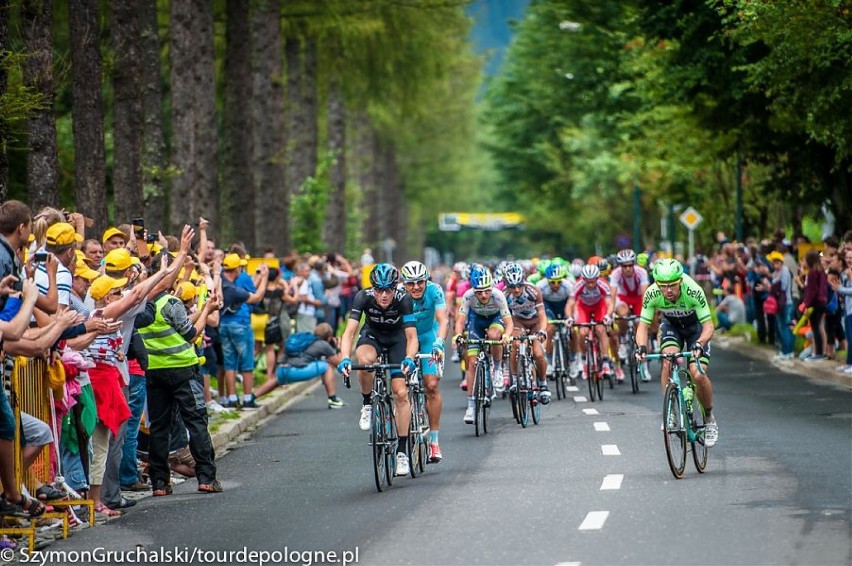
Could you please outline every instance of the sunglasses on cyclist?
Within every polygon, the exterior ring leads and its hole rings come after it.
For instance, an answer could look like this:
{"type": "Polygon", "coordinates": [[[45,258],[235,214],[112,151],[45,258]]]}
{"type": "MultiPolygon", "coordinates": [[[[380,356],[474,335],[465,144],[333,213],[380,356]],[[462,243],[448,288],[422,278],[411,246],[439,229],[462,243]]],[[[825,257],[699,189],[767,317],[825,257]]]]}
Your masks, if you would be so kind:
{"type": "Polygon", "coordinates": [[[552,285],[558,285],[562,283],[563,281],[563,279],[548,279],[548,283],[552,285]]]}
{"type": "Polygon", "coordinates": [[[636,265],[631,263],[632,264],[622,264],[621,267],[626,268],[632,268],[636,265]]]}
{"type": "Polygon", "coordinates": [[[476,290],[474,291],[475,295],[484,295],[489,294],[493,291],[490,289],[486,289],[488,290],[476,290]]]}
{"type": "Polygon", "coordinates": [[[508,284],[506,285],[508,289],[517,289],[523,287],[523,286],[522,282],[521,284],[508,284]]]}
{"type": "Polygon", "coordinates": [[[380,294],[392,294],[394,293],[394,289],[392,288],[375,288],[373,293],[380,294]]]}
{"type": "Polygon", "coordinates": [[[682,280],[680,279],[678,280],[673,282],[667,283],[658,283],[658,286],[662,289],[668,289],[678,287],[681,285],[682,280]]]}
{"type": "Polygon", "coordinates": [[[404,282],[404,286],[408,287],[425,286],[426,282],[425,280],[418,280],[416,281],[404,282]]]}

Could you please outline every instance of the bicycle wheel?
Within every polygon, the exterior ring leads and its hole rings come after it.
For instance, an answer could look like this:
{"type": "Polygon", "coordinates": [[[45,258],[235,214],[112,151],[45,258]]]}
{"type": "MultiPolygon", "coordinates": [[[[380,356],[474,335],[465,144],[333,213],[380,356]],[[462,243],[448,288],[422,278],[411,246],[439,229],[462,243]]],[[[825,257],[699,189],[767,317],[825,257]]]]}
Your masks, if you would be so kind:
{"type": "MultiPolygon", "coordinates": [[[[603,400],[604,385],[603,386],[604,377],[602,376],[600,371],[597,371],[595,381],[598,400],[601,401],[603,400]]],[[[602,369],[602,361],[600,357],[600,353],[599,348],[596,347],[594,350],[595,361],[595,365],[599,370],[602,369]]],[[[610,387],[612,387],[612,383],[613,379],[609,374],[606,379],[610,382],[610,387]]]]}
{"type": "Polygon", "coordinates": [[[532,418],[534,424],[539,425],[541,418],[541,404],[538,397],[537,376],[536,374],[534,360],[527,356],[526,361],[526,376],[529,386],[529,393],[527,397],[532,418]]]}
{"type": "Polygon", "coordinates": [[[493,381],[493,368],[489,367],[488,371],[485,374],[483,383],[484,387],[484,400],[481,407],[482,415],[482,428],[484,433],[488,433],[488,422],[491,404],[494,398],[493,381]]]}
{"type": "Polygon", "coordinates": [[[518,392],[519,388],[518,380],[516,375],[512,374],[510,377],[511,384],[509,390],[509,397],[513,416],[515,419],[517,424],[521,424],[520,413],[518,407],[518,402],[519,396],[518,392]]]}
{"type": "Polygon", "coordinates": [[[418,436],[419,440],[418,445],[420,452],[419,463],[420,473],[424,473],[429,455],[428,436],[431,430],[428,413],[426,410],[426,398],[423,390],[418,390],[418,402],[420,414],[420,420],[421,430],[418,436]]]}
{"type": "Polygon", "coordinates": [[[386,483],[386,461],[385,446],[386,442],[385,433],[384,408],[381,402],[374,402],[372,409],[371,444],[375,483],[378,491],[382,492],[386,483]]]}
{"type": "Polygon", "coordinates": [[[704,410],[697,396],[693,395],[693,412],[690,419],[692,429],[696,437],[695,441],[691,443],[694,465],[699,473],[705,473],[708,460],[709,451],[704,442],[705,431],[704,429],[705,425],[704,410]]]}
{"type": "Polygon", "coordinates": [[[386,395],[382,402],[385,415],[385,429],[386,433],[385,452],[385,465],[386,477],[388,485],[392,485],[395,477],[396,467],[396,456],[398,449],[398,431],[396,425],[393,409],[393,401],[389,394],[386,395]]]}
{"type": "Polygon", "coordinates": [[[664,398],[663,415],[664,437],[667,458],[670,469],[675,478],[679,479],[683,477],[686,460],[687,440],[684,425],[684,416],[680,399],[679,388],[673,383],[668,384],[664,398]]]}
{"type": "Polygon", "coordinates": [[[558,336],[554,336],[553,350],[552,355],[552,371],[558,400],[563,399],[563,391],[560,385],[562,378],[562,357],[561,346],[558,339],[558,336]]]}
{"type": "Polygon", "coordinates": [[[485,432],[482,420],[483,412],[483,408],[485,400],[485,382],[486,378],[484,365],[485,360],[478,360],[476,369],[474,382],[475,412],[474,416],[475,434],[478,437],[485,432]]]}
{"type": "Polygon", "coordinates": [[[596,392],[595,379],[597,370],[594,364],[594,357],[593,357],[591,345],[588,342],[585,347],[585,357],[584,368],[589,390],[590,401],[594,402],[596,398],[596,392]]]}
{"type": "Polygon", "coordinates": [[[403,451],[409,455],[410,470],[410,474],[412,478],[416,477],[420,470],[420,457],[421,453],[419,448],[420,440],[420,432],[421,428],[419,407],[418,406],[417,393],[412,391],[411,386],[409,390],[410,418],[408,440],[408,447],[403,447],[403,451]]]}
{"type": "Polygon", "coordinates": [[[635,347],[632,343],[628,345],[628,359],[627,359],[632,391],[635,394],[639,392],[639,378],[638,365],[635,358],[635,347]]]}

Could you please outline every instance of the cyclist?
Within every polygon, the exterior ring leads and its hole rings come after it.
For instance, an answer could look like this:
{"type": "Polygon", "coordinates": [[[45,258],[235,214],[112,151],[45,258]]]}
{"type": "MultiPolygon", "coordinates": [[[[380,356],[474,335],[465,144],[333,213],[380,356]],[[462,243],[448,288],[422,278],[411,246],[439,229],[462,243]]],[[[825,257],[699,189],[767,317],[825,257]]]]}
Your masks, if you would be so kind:
{"type": "MultiPolygon", "coordinates": [[[[460,261],[459,274],[459,278],[455,286],[454,301],[448,303],[452,312],[453,324],[454,329],[455,315],[460,307],[463,296],[470,288],[470,276],[471,268],[466,264],[460,261]]],[[[457,364],[460,360],[457,344],[453,343],[453,355],[451,361],[457,364]]],[[[466,380],[463,378],[461,382],[463,390],[466,388],[466,380]]]]}
{"type": "MultiPolygon", "coordinates": [[[[410,421],[410,407],[407,387],[403,376],[415,370],[414,360],[419,349],[412,299],[404,291],[398,290],[399,273],[396,267],[387,263],[381,263],[373,267],[369,276],[372,287],[358,292],[354,298],[347,323],[341,341],[341,353],[344,357],[338,365],[338,371],[347,378],[353,365],[350,359],[354,337],[363,314],[365,320],[356,346],[355,355],[359,365],[375,364],[381,351],[387,350],[390,364],[400,364],[400,369],[391,371],[391,387],[395,403],[395,415],[399,436],[396,475],[403,476],[409,474],[409,462],[407,453],[410,421]]],[[[372,413],[371,398],[374,376],[372,372],[360,371],[358,376],[363,402],[359,422],[360,430],[370,430],[372,413]]]]}
{"type": "MultiPolygon", "coordinates": [[[[560,320],[565,318],[565,308],[572,291],[572,286],[566,281],[567,271],[564,265],[551,264],[545,272],[546,279],[539,282],[537,286],[542,295],[546,318],[553,320],[560,320]]],[[[547,335],[545,346],[548,359],[552,356],[553,347],[552,340],[556,327],[549,323],[546,329],[547,335]]],[[[571,355],[570,372],[572,377],[578,375],[579,369],[575,354],[572,350],[571,355]]],[[[553,370],[548,363],[547,370],[548,375],[553,370]]]]}
{"type": "MultiPolygon", "coordinates": [[[[609,341],[607,330],[612,325],[612,304],[609,299],[611,292],[608,284],[600,278],[600,271],[596,265],[586,264],[581,273],[581,280],[577,282],[565,307],[565,317],[572,325],[575,320],[579,323],[589,323],[593,314],[597,324],[595,331],[600,342],[602,357],[602,374],[611,376],[613,372],[611,361],[609,355],[609,341]]],[[[585,339],[590,328],[582,327],[580,331],[581,339],[585,339]]],[[[592,376],[584,376],[586,380],[592,376]]]]}
{"type": "MultiPolygon", "coordinates": [[[[513,331],[513,324],[504,293],[494,287],[493,277],[486,267],[478,267],[472,271],[470,280],[472,288],[465,293],[461,306],[457,314],[454,341],[460,343],[463,330],[467,329],[469,340],[481,339],[500,340],[506,342],[513,331]]],[[[494,364],[493,383],[496,390],[503,390],[502,345],[497,345],[490,348],[494,364]]],[[[476,358],[479,353],[477,347],[469,347],[466,352],[467,373],[465,382],[469,393],[473,391],[473,384],[476,367],[476,358]]],[[[464,422],[472,425],[474,421],[475,398],[469,395],[467,409],[464,416],[464,422]]]]}
{"type": "MultiPolygon", "coordinates": [[[[660,259],[654,264],[653,273],[655,283],[648,288],[644,296],[639,324],[636,330],[637,360],[643,362],[647,353],[648,329],[657,310],[662,313],[660,342],[662,353],[678,353],[688,346],[694,355],[699,358],[705,369],[709,365],[710,343],[714,333],[714,327],[704,291],[692,278],[684,274],[682,263],[673,259],[660,259]]],[[[708,448],[714,446],[718,440],[718,426],[713,412],[713,394],[711,381],[705,373],[700,373],[694,359],[689,359],[688,367],[696,384],[698,397],[705,409],[705,443],[708,448]]],[[[664,393],[669,379],[672,363],[665,359],[662,364],[661,385],[664,393]]]]}
{"type": "MultiPolygon", "coordinates": [[[[623,249],[615,256],[618,266],[611,274],[609,280],[613,292],[612,297],[614,312],[621,317],[640,314],[642,298],[649,285],[648,271],[636,265],[636,253],[630,249],[623,249]]],[[[617,355],[620,363],[625,363],[627,354],[627,349],[624,341],[628,326],[625,321],[619,319],[617,323],[619,338],[617,355]]],[[[648,374],[643,372],[643,381],[650,380],[648,374]]]]}
{"type": "MultiPolygon", "coordinates": [[[[547,337],[547,320],[541,291],[534,285],[525,281],[525,273],[522,267],[516,263],[509,263],[505,268],[504,275],[508,292],[506,296],[508,306],[511,313],[514,328],[513,332],[514,336],[522,336],[525,329],[529,334],[538,333],[541,340],[532,342],[533,356],[536,360],[539,394],[539,399],[543,405],[549,404],[551,395],[546,380],[546,372],[547,364],[541,342],[547,337]]],[[[517,353],[513,350],[511,354],[512,358],[511,362],[514,367],[517,363],[517,353]]],[[[508,380],[507,375],[504,379],[504,386],[508,380]]]]}
{"type": "Polygon", "coordinates": [[[418,261],[410,261],[401,268],[401,275],[405,290],[412,300],[420,352],[422,354],[431,354],[431,359],[421,361],[422,376],[427,400],[426,407],[430,425],[429,452],[429,461],[435,463],[442,461],[442,455],[439,444],[439,434],[442,398],[439,386],[440,374],[439,365],[443,366],[444,352],[444,343],[447,336],[448,326],[447,310],[443,291],[440,286],[429,280],[429,272],[425,265],[418,261]]]}

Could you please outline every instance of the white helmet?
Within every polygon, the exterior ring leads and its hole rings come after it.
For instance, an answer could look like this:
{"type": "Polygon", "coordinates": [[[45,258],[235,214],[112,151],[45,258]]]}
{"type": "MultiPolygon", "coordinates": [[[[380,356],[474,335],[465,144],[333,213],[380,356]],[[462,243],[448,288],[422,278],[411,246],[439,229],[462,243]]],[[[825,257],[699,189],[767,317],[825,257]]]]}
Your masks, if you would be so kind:
{"type": "Polygon", "coordinates": [[[572,263],[569,267],[569,272],[571,276],[575,279],[581,278],[582,271],[584,266],[582,263],[576,263],[572,262],[572,263]]]}
{"type": "Polygon", "coordinates": [[[635,252],[631,249],[623,249],[617,253],[616,258],[618,265],[625,263],[636,263],[636,256],[635,252]]]}
{"type": "Polygon", "coordinates": [[[512,286],[520,285],[525,280],[525,270],[517,263],[508,263],[504,268],[504,277],[507,285],[512,286]]]}
{"type": "Polygon", "coordinates": [[[589,280],[598,278],[600,275],[600,271],[597,265],[588,264],[583,267],[581,274],[582,277],[589,280]]]}
{"type": "Polygon", "coordinates": [[[402,281],[406,283],[411,282],[429,280],[429,275],[428,270],[424,264],[418,261],[410,261],[403,265],[401,271],[402,281]]]}

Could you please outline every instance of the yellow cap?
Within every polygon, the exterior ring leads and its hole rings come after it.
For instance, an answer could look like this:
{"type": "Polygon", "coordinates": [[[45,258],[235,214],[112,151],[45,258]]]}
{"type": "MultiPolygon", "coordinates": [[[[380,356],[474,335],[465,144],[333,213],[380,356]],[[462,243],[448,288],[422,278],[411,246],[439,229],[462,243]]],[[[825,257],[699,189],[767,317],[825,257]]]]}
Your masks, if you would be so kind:
{"type": "Polygon", "coordinates": [[[766,256],[769,261],[784,261],[784,255],[777,251],[773,251],[766,256]]]}
{"type": "Polygon", "coordinates": [[[75,265],[75,270],[74,275],[86,279],[91,282],[98,278],[101,274],[97,271],[93,269],[88,265],[84,259],[78,259],[75,265]]]}
{"type": "Polygon", "coordinates": [[[232,253],[225,256],[223,263],[223,268],[226,270],[234,270],[239,268],[239,267],[247,265],[247,260],[243,259],[237,254],[232,253]]]}
{"type": "Polygon", "coordinates": [[[83,242],[83,237],[77,233],[72,225],[60,222],[49,227],[46,234],[46,244],[53,246],[65,246],[77,242],[83,242]]]}
{"type": "Polygon", "coordinates": [[[102,275],[95,279],[90,288],[90,293],[93,299],[97,301],[102,299],[109,294],[112,290],[123,287],[127,282],[127,278],[122,278],[116,279],[106,275],[102,275]]]}
{"type": "Polygon", "coordinates": [[[184,302],[194,299],[197,293],[197,287],[188,281],[184,281],[179,283],[174,293],[174,295],[184,302]]]}
{"type": "Polygon", "coordinates": [[[110,227],[103,233],[102,240],[103,244],[112,237],[116,236],[120,236],[124,240],[126,241],[127,237],[122,231],[114,227],[110,227]]]}
{"type": "Polygon", "coordinates": [[[127,248],[116,248],[107,254],[104,259],[104,265],[108,271],[123,271],[134,265],[139,264],[140,260],[136,257],[132,256],[127,248]]]}

